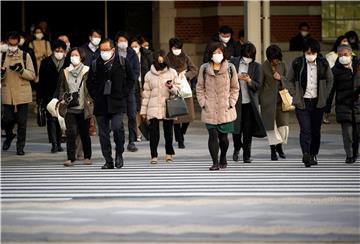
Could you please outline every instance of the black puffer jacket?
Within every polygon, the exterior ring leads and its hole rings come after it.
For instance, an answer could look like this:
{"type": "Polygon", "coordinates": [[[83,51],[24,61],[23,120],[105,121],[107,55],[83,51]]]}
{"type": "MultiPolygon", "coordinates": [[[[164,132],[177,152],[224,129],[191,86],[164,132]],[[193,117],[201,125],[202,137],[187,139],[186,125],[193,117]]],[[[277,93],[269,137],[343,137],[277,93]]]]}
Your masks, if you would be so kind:
{"type": "Polygon", "coordinates": [[[337,122],[341,123],[346,122],[353,122],[353,112],[356,123],[360,123],[360,103],[359,99],[360,85],[360,71],[358,71],[359,60],[353,60],[353,71],[345,67],[337,60],[332,70],[334,77],[334,83],[333,88],[336,93],[336,97],[335,101],[336,107],[335,109],[337,122]]]}

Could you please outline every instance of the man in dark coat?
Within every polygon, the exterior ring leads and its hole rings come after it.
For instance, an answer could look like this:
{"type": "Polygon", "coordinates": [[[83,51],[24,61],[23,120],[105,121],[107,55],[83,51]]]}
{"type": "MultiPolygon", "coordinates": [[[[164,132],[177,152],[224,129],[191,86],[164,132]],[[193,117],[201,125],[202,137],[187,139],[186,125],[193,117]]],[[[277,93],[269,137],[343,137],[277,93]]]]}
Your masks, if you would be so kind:
{"type": "Polygon", "coordinates": [[[84,64],[88,66],[91,66],[92,61],[96,59],[100,56],[99,44],[101,40],[101,31],[97,29],[92,29],[90,32],[89,38],[89,42],[80,47],[85,51],[85,59],[84,64]]]}
{"type": "Polygon", "coordinates": [[[306,40],[310,38],[309,30],[310,28],[309,24],[307,22],[303,22],[301,23],[300,23],[298,28],[299,30],[298,34],[295,36],[291,38],[289,45],[289,51],[302,51],[304,46],[304,44],[306,41],[306,40]]]}
{"type": "MultiPolygon", "coordinates": [[[[55,92],[57,88],[59,77],[60,72],[64,67],[66,47],[66,43],[60,40],[55,40],[52,46],[53,54],[50,56],[42,60],[39,71],[39,80],[37,92],[37,98],[39,105],[45,108],[50,101],[56,96],[55,92]]],[[[54,117],[46,109],[47,123],[47,129],[49,141],[52,145],[51,152],[54,153],[63,151],[63,148],[61,146],[61,131],[58,119],[54,117]]]]}
{"type": "Polygon", "coordinates": [[[208,62],[209,58],[208,56],[210,44],[214,42],[220,42],[224,45],[225,49],[224,57],[229,60],[230,60],[231,57],[236,57],[240,56],[240,43],[235,41],[233,38],[233,30],[228,26],[224,25],[219,28],[219,31],[212,36],[205,50],[203,58],[203,63],[204,63],[208,62]]]}
{"type": "Polygon", "coordinates": [[[115,49],[113,41],[109,39],[104,39],[100,44],[101,57],[93,61],[90,69],[87,83],[89,92],[94,101],[94,115],[96,116],[102,153],[106,161],[102,169],[113,169],[114,167],[110,138],[110,128],[113,132],[116,149],[115,165],[118,169],[123,167],[123,156],[125,137],[123,122],[123,114],[126,110],[126,99],[133,84],[133,81],[128,78],[131,77],[130,66],[126,59],[115,54],[115,49]]]}
{"type": "Polygon", "coordinates": [[[336,92],[335,110],[337,122],[341,124],[344,147],[347,156],[345,162],[350,164],[356,162],[358,154],[360,130],[360,103],[359,99],[360,87],[360,73],[359,60],[352,57],[352,50],[351,46],[345,45],[340,45],[338,48],[338,54],[339,56],[332,70],[334,77],[334,84],[332,89],[336,92]]]}

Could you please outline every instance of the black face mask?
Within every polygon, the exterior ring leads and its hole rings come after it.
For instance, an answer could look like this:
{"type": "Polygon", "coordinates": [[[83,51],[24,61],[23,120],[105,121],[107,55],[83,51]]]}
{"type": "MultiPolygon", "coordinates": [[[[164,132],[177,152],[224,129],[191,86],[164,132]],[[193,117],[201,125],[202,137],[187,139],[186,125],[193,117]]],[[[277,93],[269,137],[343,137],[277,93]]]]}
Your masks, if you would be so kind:
{"type": "Polygon", "coordinates": [[[167,63],[165,62],[161,63],[155,63],[154,66],[156,70],[162,70],[167,67],[167,63]]]}

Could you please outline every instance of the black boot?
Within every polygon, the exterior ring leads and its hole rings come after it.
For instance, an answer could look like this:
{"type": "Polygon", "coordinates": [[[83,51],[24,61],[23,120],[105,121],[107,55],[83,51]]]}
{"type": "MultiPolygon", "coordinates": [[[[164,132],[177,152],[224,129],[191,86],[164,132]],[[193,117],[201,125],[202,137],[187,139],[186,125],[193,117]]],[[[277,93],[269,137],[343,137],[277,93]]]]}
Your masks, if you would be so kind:
{"type": "Polygon", "coordinates": [[[227,168],[227,163],[226,156],[220,156],[220,166],[219,164],[220,168],[227,168]]]}
{"type": "Polygon", "coordinates": [[[7,150],[10,148],[12,140],[16,137],[16,135],[12,133],[12,134],[8,136],[9,135],[7,135],[5,140],[3,144],[3,148],[2,149],[6,151],[7,150]]]}
{"type": "Polygon", "coordinates": [[[116,153],[115,164],[116,168],[120,169],[121,167],[122,169],[124,162],[123,164],[123,159],[122,154],[116,153]]]}
{"type": "Polygon", "coordinates": [[[285,159],[286,157],[285,153],[284,153],[282,148],[282,144],[277,144],[275,147],[277,152],[278,152],[280,158],[281,158],[285,159]]]}
{"type": "Polygon", "coordinates": [[[251,143],[247,144],[244,144],[243,147],[243,162],[246,163],[250,163],[252,162],[251,155],[251,143]]]}
{"type": "Polygon", "coordinates": [[[114,163],[112,162],[106,162],[102,167],[102,169],[114,169],[114,163]]]}
{"type": "Polygon", "coordinates": [[[184,149],[185,147],[184,142],[183,141],[179,141],[178,144],[178,148],[180,149],[184,149]]]}
{"type": "Polygon", "coordinates": [[[212,163],[214,164],[208,169],[211,171],[215,170],[219,170],[220,169],[219,164],[217,161],[216,163],[212,163]]]}
{"type": "Polygon", "coordinates": [[[58,148],[56,143],[52,143],[51,152],[51,153],[55,153],[58,152],[58,148]]]}
{"type": "Polygon", "coordinates": [[[276,146],[274,145],[270,145],[271,151],[271,160],[273,161],[277,161],[278,159],[276,151],[276,146]]]}
{"type": "Polygon", "coordinates": [[[239,160],[239,150],[235,150],[233,154],[233,161],[238,162],[239,160]]]}
{"type": "Polygon", "coordinates": [[[304,163],[305,167],[311,167],[311,157],[309,153],[303,153],[302,162],[304,163]]]}

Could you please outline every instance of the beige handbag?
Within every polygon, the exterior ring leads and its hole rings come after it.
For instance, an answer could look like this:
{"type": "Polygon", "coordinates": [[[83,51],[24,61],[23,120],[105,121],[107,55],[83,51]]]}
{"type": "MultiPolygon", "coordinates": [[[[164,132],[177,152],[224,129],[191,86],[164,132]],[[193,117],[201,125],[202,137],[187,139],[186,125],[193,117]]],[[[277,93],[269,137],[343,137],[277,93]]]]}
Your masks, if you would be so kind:
{"type": "Polygon", "coordinates": [[[280,90],[279,93],[282,100],[282,111],[285,112],[291,111],[295,110],[295,106],[292,105],[293,98],[292,97],[289,93],[287,89],[282,89],[284,90],[280,90]]]}

